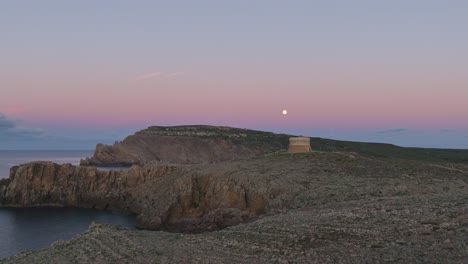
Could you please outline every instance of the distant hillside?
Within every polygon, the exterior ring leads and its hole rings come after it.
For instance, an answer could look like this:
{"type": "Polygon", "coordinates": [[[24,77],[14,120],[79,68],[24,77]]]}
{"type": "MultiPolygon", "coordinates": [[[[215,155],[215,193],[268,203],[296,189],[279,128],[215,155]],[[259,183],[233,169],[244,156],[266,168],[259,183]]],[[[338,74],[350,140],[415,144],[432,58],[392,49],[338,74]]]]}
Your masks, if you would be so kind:
{"type": "Polygon", "coordinates": [[[81,165],[92,165],[105,166],[124,165],[143,164],[152,162],[169,163],[211,163],[249,158],[287,149],[289,135],[226,127],[208,126],[200,125],[196,126],[185,126],[165,127],[153,126],[138,132],[111,146],[97,144],[94,156],[81,161],[81,165]]]}
{"type": "MultiPolygon", "coordinates": [[[[101,144],[97,145],[94,156],[81,161],[82,165],[108,166],[142,164],[154,162],[167,163],[211,163],[249,158],[275,152],[286,151],[290,135],[236,128],[214,126],[196,125],[194,126],[177,126],[171,127],[153,126],[138,132],[111,146],[101,144]]],[[[418,160],[455,162],[460,163],[468,163],[468,150],[405,148],[389,144],[373,143],[365,143],[334,140],[312,137],[311,141],[312,149],[319,151],[356,152],[363,156],[396,158],[418,160]]]]}
{"type": "Polygon", "coordinates": [[[369,143],[345,141],[334,140],[319,138],[311,138],[312,149],[324,151],[334,151],[355,152],[365,156],[395,158],[415,160],[434,161],[442,161],[460,163],[468,163],[468,150],[456,149],[441,149],[425,148],[401,147],[390,144],[378,143],[369,143]]]}

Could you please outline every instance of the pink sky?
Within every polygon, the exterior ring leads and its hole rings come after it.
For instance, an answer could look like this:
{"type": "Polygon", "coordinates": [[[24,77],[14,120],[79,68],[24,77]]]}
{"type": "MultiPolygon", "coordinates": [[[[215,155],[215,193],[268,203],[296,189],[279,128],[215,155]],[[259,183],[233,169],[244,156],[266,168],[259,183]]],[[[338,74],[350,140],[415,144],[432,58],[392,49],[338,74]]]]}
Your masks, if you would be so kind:
{"type": "MultiPolygon", "coordinates": [[[[62,129],[117,130],[126,128],[141,129],[148,125],[215,124],[281,131],[299,131],[306,134],[338,129],[344,132],[335,137],[348,138],[348,131],[363,131],[360,138],[367,139],[364,132],[402,128],[421,131],[454,129],[460,131],[457,143],[465,143],[464,131],[468,130],[468,36],[466,32],[468,4],[461,2],[446,3],[433,1],[394,1],[387,3],[364,2],[338,5],[325,1],[300,1],[288,3],[280,1],[218,1],[202,0],[182,6],[171,2],[150,1],[135,5],[129,2],[111,5],[89,1],[71,3],[31,3],[26,6],[13,2],[0,5],[0,30],[3,34],[0,67],[0,113],[24,127],[39,128],[56,134],[65,133],[62,129]],[[290,111],[287,116],[280,115],[283,109],[290,111]]],[[[428,139],[428,144],[440,139],[428,139]]]]}
{"type": "Polygon", "coordinates": [[[468,82],[465,77],[433,75],[422,76],[382,75],[370,69],[365,73],[339,72],[316,72],[311,69],[310,74],[274,76],[242,72],[215,77],[204,71],[190,72],[173,76],[174,72],[143,73],[135,76],[88,76],[71,72],[52,76],[46,74],[24,78],[2,78],[2,87],[15,87],[3,89],[0,101],[0,112],[13,117],[36,123],[65,123],[71,126],[75,123],[103,126],[115,126],[149,122],[169,124],[231,122],[235,124],[258,124],[282,127],[304,125],[326,127],[360,128],[407,126],[419,128],[430,127],[464,127],[467,114],[468,82]],[[280,115],[283,108],[290,112],[287,116],[280,115]]]}

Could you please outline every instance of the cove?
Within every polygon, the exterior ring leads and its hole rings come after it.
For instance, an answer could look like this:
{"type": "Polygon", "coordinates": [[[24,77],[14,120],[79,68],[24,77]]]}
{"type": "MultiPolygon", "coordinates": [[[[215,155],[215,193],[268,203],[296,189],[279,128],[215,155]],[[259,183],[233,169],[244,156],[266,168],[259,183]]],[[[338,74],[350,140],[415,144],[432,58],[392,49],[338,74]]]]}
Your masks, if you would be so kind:
{"type": "Polygon", "coordinates": [[[31,208],[0,208],[0,259],[9,257],[21,252],[26,251],[39,250],[47,247],[54,242],[58,240],[70,240],[75,236],[86,231],[92,222],[104,223],[121,226],[134,229],[136,220],[134,216],[121,214],[98,210],[66,207],[60,208],[44,208],[35,207],[31,208]]]}

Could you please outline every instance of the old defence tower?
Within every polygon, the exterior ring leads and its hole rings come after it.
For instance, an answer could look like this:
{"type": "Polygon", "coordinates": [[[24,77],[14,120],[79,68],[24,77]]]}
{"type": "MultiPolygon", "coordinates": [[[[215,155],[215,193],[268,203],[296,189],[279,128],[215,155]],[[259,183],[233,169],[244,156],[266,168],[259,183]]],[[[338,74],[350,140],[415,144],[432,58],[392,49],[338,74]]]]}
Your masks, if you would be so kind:
{"type": "Polygon", "coordinates": [[[310,144],[310,138],[306,137],[291,137],[289,140],[288,154],[289,153],[304,153],[311,152],[312,150],[310,144]]]}

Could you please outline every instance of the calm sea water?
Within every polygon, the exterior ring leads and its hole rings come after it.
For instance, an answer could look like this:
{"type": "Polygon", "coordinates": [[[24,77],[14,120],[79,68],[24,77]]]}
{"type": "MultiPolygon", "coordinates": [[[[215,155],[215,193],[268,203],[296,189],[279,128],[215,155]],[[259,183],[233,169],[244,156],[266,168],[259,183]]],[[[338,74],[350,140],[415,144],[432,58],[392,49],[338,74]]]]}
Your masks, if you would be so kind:
{"type": "Polygon", "coordinates": [[[135,217],[90,209],[68,208],[0,208],[0,259],[8,257],[20,252],[42,249],[47,247],[57,240],[69,240],[75,236],[87,230],[91,222],[106,223],[123,226],[130,228],[134,228],[135,224],[135,217]]]}
{"type": "Polygon", "coordinates": [[[0,178],[9,178],[9,171],[12,166],[14,166],[34,161],[52,161],[61,164],[66,163],[70,163],[74,165],[78,165],[81,158],[87,157],[93,155],[93,151],[77,151],[73,150],[57,151],[42,151],[44,150],[36,151],[4,151],[0,150],[0,178]]]}
{"type": "MultiPolygon", "coordinates": [[[[89,226],[91,222],[108,223],[133,228],[135,225],[135,217],[90,209],[68,208],[0,208],[0,259],[11,256],[19,252],[25,251],[36,250],[48,247],[52,242],[59,240],[68,240],[80,233],[84,232],[89,226]]],[[[52,161],[58,163],[71,163],[77,166],[81,158],[93,155],[91,151],[0,151],[0,178],[8,178],[10,167],[24,163],[35,161],[52,161]]]]}

